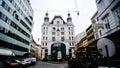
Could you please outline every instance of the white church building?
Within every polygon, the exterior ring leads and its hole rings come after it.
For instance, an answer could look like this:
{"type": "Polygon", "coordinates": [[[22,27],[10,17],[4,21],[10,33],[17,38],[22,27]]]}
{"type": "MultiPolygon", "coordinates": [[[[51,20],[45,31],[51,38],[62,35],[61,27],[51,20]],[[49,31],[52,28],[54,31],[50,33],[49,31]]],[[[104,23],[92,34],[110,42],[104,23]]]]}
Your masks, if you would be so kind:
{"type": "Polygon", "coordinates": [[[67,22],[64,21],[62,17],[58,15],[59,16],[54,16],[54,17],[51,22],[49,20],[48,13],[46,13],[44,19],[44,23],[42,25],[42,36],[41,41],[42,47],[41,45],[42,49],[42,59],[46,58],[49,59],[54,60],[58,60],[58,56],[60,56],[60,59],[66,59],[68,57],[74,57],[74,42],[75,44],[74,37],[74,26],[72,22],[72,17],[71,19],[70,13],[68,13],[67,22]]]}

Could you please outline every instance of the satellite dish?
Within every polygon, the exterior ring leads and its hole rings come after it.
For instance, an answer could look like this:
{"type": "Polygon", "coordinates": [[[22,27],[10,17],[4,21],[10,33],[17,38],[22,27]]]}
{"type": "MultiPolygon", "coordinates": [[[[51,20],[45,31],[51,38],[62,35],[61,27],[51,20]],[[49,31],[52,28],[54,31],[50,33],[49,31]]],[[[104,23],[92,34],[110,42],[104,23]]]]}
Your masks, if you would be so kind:
{"type": "Polygon", "coordinates": [[[114,43],[110,40],[106,38],[100,38],[102,39],[98,40],[97,44],[97,48],[100,53],[106,57],[107,57],[107,50],[108,52],[108,57],[110,57],[114,55],[115,53],[115,47],[114,43]]]}

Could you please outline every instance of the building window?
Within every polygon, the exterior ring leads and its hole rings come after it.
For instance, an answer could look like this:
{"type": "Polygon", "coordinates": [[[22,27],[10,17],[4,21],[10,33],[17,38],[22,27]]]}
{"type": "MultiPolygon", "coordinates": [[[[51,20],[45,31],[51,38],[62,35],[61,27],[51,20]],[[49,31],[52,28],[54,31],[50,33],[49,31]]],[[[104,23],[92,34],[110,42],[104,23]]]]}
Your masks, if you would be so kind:
{"type": "Polygon", "coordinates": [[[43,45],[44,47],[44,42],[43,45]]]}
{"type": "Polygon", "coordinates": [[[72,43],[72,46],[74,46],[74,43],[72,43]]]}
{"type": "Polygon", "coordinates": [[[105,10],[106,7],[105,2],[104,0],[100,0],[98,4],[100,9],[99,9],[101,12],[105,10]]]}
{"type": "Polygon", "coordinates": [[[114,15],[116,18],[116,20],[119,24],[120,26],[120,6],[114,7],[117,8],[113,11],[115,15],[114,15]]]}
{"type": "Polygon", "coordinates": [[[55,41],[55,37],[52,37],[52,40],[55,41]]]}
{"type": "Polygon", "coordinates": [[[43,35],[45,35],[45,32],[43,32],[43,35]]]}
{"type": "Polygon", "coordinates": [[[9,12],[10,11],[10,7],[3,1],[2,6],[3,7],[9,12]]]}
{"type": "Polygon", "coordinates": [[[27,45],[29,45],[29,41],[27,41],[27,40],[22,38],[16,34],[13,33],[7,29],[1,26],[0,27],[0,33],[4,34],[10,37],[23,43],[27,45]]]}
{"type": "Polygon", "coordinates": [[[99,17],[97,17],[97,21],[99,21],[99,17]]]}
{"type": "Polygon", "coordinates": [[[108,20],[109,15],[107,14],[101,19],[104,21],[105,25],[105,27],[107,30],[111,28],[110,25],[109,18],[108,20]]]}
{"type": "Polygon", "coordinates": [[[2,14],[0,11],[0,19],[2,14]]]}
{"type": "Polygon", "coordinates": [[[48,38],[49,37],[46,37],[46,41],[48,38]]]}
{"type": "Polygon", "coordinates": [[[61,41],[64,41],[66,39],[63,37],[61,37],[61,41]]]}
{"type": "Polygon", "coordinates": [[[106,18],[105,21],[105,25],[106,29],[110,29],[110,26],[108,18],[106,18]]]}
{"type": "Polygon", "coordinates": [[[98,33],[95,34],[97,40],[99,37],[98,33]]]}
{"type": "Polygon", "coordinates": [[[64,27],[61,27],[61,30],[64,30],[64,27]]]}
{"type": "Polygon", "coordinates": [[[102,33],[100,29],[99,33],[101,37],[102,35],[102,33]]]}
{"type": "Polygon", "coordinates": [[[72,40],[74,40],[74,37],[72,37],[72,40]]]}
{"type": "Polygon", "coordinates": [[[1,30],[2,32],[3,28],[0,24],[0,32],[1,30]]]}
{"type": "Polygon", "coordinates": [[[73,36],[73,31],[72,34],[73,36]]]}
{"type": "Polygon", "coordinates": [[[43,41],[45,37],[43,35],[43,41]]]}
{"type": "Polygon", "coordinates": [[[64,35],[64,32],[61,32],[61,35],[64,35]]]}
{"type": "Polygon", "coordinates": [[[2,47],[6,48],[11,49],[22,51],[28,52],[27,51],[29,50],[27,48],[21,47],[18,45],[17,45],[7,42],[0,40],[1,46],[2,47]]]}
{"type": "Polygon", "coordinates": [[[71,37],[69,37],[69,40],[71,40],[71,37]]]}
{"type": "Polygon", "coordinates": [[[16,13],[15,17],[19,22],[19,18],[17,14],[16,13]]]}
{"type": "Polygon", "coordinates": [[[47,43],[44,44],[47,46],[47,43]]]}
{"type": "Polygon", "coordinates": [[[71,29],[72,30],[73,30],[72,26],[71,29]]]}
{"type": "Polygon", "coordinates": [[[69,31],[69,36],[71,34],[69,31]]]}
{"type": "Polygon", "coordinates": [[[56,30],[55,26],[54,28],[53,26],[53,30],[56,30]]]}
{"type": "Polygon", "coordinates": [[[59,22],[61,21],[57,21],[57,24],[61,23],[59,22]]]}
{"type": "Polygon", "coordinates": [[[67,28],[70,30],[70,27],[67,28]]]}
{"type": "Polygon", "coordinates": [[[1,20],[3,20],[3,21],[11,26],[23,34],[29,38],[30,38],[30,35],[26,32],[13,21],[9,19],[6,15],[2,14],[1,16],[1,20]],[[9,24],[7,20],[11,21],[10,22],[9,24]]]}
{"type": "Polygon", "coordinates": [[[106,29],[110,29],[110,27],[109,23],[106,23],[105,25],[106,29]]]}
{"type": "Polygon", "coordinates": [[[71,47],[71,42],[69,44],[71,47]]]}
{"type": "Polygon", "coordinates": [[[55,35],[55,32],[52,32],[52,35],[55,35]]]}
{"type": "Polygon", "coordinates": [[[45,53],[48,53],[48,49],[45,49],[45,53]]]}

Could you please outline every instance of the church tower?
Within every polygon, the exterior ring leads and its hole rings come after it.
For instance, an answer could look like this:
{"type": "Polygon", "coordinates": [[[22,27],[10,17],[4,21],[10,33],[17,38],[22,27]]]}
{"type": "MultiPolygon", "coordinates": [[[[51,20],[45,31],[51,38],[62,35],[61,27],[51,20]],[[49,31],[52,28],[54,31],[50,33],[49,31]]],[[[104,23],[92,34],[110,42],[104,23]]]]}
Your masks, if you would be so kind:
{"type": "Polygon", "coordinates": [[[58,55],[62,56],[61,57],[61,59],[66,59],[68,57],[72,57],[74,56],[73,52],[74,54],[73,50],[74,52],[74,25],[72,23],[72,19],[70,15],[70,13],[68,13],[67,22],[65,22],[63,18],[59,15],[54,16],[54,17],[50,23],[49,20],[48,13],[46,13],[44,18],[44,22],[42,26],[42,34],[41,41],[42,47],[41,45],[42,49],[42,58],[45,58],[53,60],[58,60],[58,55]]]}
{"type": "Polygon", "coordinates": [[[72,19],[70,15],[70,13],[68,13],[67,22],[68,24],[72,24],[72,19]]]}
{"type": "Polygon", "coordinates": [[[46,12],[44,19],[44,24],[48,24],[49,22],[48,12],[47,14],[46,12]]]}

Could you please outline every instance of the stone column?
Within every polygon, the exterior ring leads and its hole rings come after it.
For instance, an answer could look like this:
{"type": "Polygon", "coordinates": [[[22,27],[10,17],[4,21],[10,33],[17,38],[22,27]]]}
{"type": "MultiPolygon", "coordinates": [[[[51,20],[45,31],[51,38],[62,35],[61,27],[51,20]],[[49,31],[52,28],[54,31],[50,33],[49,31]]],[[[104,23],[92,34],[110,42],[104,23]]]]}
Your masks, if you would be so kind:
{"type": "Polygon", "coordinates": [[[42,59],[46,58],[45,57],[45,49],[42,49],[42,59]]]}

